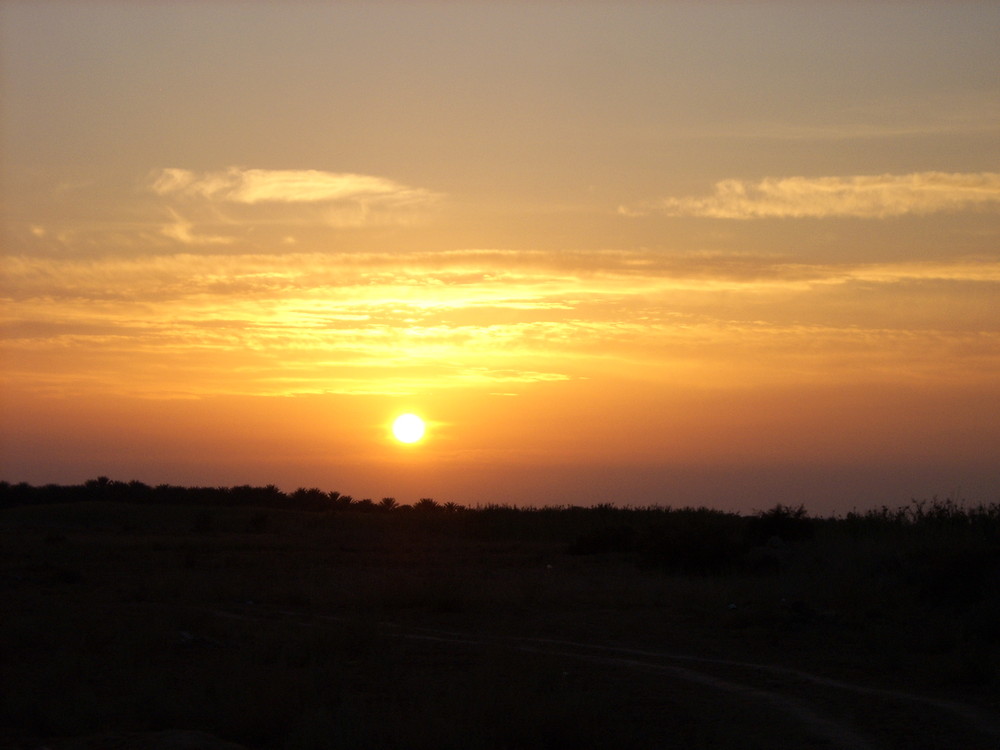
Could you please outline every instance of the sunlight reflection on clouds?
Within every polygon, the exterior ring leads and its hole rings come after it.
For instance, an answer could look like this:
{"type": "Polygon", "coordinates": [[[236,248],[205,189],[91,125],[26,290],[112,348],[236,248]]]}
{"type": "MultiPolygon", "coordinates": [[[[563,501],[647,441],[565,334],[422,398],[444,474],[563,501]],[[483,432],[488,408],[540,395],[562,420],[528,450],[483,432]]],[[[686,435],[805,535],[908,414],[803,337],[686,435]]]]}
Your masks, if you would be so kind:
{"type": "Polygon", "coordinates": [[[68,389],[82,370],[91,373],[88,387],[178,390],[267,394],[307,392],[386,392],[593,377],[611,361],[642,379],[676,383],[723,382],[733,367],[739,367],[742,381],[878,378],[880,373],[945,382],[994,376],[1000,369],[1000,312],[982,304],[982,293],[993,296],[1000,281],[999,263],[828,265],[782,264],[775,259],[731,258],[732,274],[705,278],[702,258],[645,253],[577,254],[578,272],[532,253],[474,251],[416,255],[393,267],[379,254],[181,255],[77,261],[16,257],[8,264],[7,287],[18,308],[7,313],[6,342],[14,366],[11,377],[27,383],[43,371],[59,372],[64,357],[74,361],[72,372],[63,371],[68,389]],[[934,310],[948,304],[950,320],[944,329],[934,310]],[[954,363],[975,359],[975,367],[962,374],[954,363]]]}

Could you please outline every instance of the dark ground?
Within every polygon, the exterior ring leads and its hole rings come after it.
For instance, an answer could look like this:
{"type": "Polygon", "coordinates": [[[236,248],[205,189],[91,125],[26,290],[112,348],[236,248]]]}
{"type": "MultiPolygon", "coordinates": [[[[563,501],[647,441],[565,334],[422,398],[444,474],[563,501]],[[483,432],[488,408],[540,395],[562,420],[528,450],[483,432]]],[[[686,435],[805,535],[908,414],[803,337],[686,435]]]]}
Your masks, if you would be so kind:
{"type": "Polygon", "coordinates": [[[716,536],[699,536],[690,519],[663,520],[625,512],[542,514],[486,511],[337,513],[105,503],[0,508],[0,748],[516,748],[821,748],[994,749],[1000,745],[997,662],[1000,633],[1000,560],[995,529],[879,525],[813,524],[808,533],[719,543],[732,529],[732,519],[708,516],[716,536]],[[702,543],[684,552],[691,535],[702,543]]]}

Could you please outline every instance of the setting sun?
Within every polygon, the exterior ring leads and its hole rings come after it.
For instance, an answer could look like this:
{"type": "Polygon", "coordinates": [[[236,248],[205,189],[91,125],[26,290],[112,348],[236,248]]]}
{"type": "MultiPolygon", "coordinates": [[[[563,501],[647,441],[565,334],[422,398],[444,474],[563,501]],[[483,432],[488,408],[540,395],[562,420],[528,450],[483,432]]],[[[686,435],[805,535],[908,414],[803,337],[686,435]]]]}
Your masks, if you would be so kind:
{"type": "Polygon", "coordinates": [[[414,443],[420,440],[423,436],[425,432],[425,423],[420,417],[414,414],[408,413],[397,417],[393,423],[392,428],[393,435],[400,441],[404,443],[414,443]]]}
{"type": "Polygon", "coordinates": [[[73,484],[102,476],[172,485],[320,488],[360,497],[437,498],[460,504],[698,506],[744,511],[800,501],[813,513],[866,511],[936,495],[986,503],[1000,498],[1000,112],[1000,2],[704,3],[664,2],[418,3],[0,2],[0,196],[0,484],[73,484]]]}

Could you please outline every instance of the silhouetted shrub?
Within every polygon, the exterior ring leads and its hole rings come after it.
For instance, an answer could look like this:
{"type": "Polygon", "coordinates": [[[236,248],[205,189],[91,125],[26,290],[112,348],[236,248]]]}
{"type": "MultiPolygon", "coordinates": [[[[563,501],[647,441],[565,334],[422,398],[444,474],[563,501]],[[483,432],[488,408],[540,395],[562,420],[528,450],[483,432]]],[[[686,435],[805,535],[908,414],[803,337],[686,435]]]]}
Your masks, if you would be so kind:
{"type": "Polygon", "coordinates": [[[815,533],[812,519],[810,519],[804,506],[793,507],[778,504],[769,510],[760,512],[748,519],[748,531],[750,535],[750,541],[755,544],[765,544],[774,537],[778,538],[786,542],[790,542],[813,538],[815,533]]]}

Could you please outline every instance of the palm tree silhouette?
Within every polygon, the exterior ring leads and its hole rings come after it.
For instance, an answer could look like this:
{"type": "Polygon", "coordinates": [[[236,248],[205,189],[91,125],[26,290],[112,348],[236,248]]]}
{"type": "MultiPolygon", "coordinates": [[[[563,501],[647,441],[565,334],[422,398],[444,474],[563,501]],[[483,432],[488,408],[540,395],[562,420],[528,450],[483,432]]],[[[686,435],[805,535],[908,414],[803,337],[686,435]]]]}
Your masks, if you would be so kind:
{"type": "Polygon", "coordinates": [[[383,497],[378,504],[379,509],[386,512],[394,510],[398,507],[398,503],[395,498],[391,497],[383,497]]]}
{"type": "Polygon", "coordinates": [[[414,506],[414,510],[429,511],[439,508],[439,506],[437,502],[431,498],[421,498],[414,506]]]}

